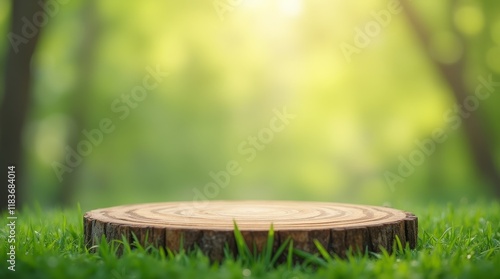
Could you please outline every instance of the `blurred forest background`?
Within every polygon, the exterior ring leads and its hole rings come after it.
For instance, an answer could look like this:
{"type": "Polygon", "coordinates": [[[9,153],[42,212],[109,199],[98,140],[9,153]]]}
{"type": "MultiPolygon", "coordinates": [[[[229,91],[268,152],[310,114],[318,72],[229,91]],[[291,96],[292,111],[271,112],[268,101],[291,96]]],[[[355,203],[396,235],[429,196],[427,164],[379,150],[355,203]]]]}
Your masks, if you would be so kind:
{"type": "Polygon", "coordinates": [[[401,1],[405,11],[390,12],[391,1],[325,1],[286,0],[196,1],[149,0],[127,2],[115,0],[50,0],[42,10],[42,1],[0,0],[0,144],[2,170],[15,161],[18,178],[18,205],[37,202],[44,206],[73,206],[79,202],[84,209],[130,203],[194,199],[197,188],[202,193],[206,184],[213,181],[208,173],[224,170],[231,159],[239,162],[243,171],[216,195],[215,199],[283,199],[400,204],[500,197],[500,103],[500,86],[480,89],[492,94],[459,123],[446,117],[455,104],[462,104],[482,84],[478,77],[500,81],[500,2],[492,0],[401,1]],[[274,110],[283,108],[297,116],[249,163],[237,148],[240,144],[268,126],[274,110]],[[116,128],[102,138],[71,172],[64,172],[59,181],[54,163],[67,164],[68,148],[75,150],[85,137],[81,130],[99,129],[101,121],[109,118],[116,128]],[[113,102],[132,92],[148,73],[147,67],[170,73],[123,119],[112,108],[113,102]],[[387,172],[397,174],[403,158],[408,158],[418,147],[415,142],[431,139],[436,129],[443,129],[446,138],[409,175],[394,183],[388,183],[387,172]],[[25,26],[27,21],[35,27],[36,32],[25,26]]]}

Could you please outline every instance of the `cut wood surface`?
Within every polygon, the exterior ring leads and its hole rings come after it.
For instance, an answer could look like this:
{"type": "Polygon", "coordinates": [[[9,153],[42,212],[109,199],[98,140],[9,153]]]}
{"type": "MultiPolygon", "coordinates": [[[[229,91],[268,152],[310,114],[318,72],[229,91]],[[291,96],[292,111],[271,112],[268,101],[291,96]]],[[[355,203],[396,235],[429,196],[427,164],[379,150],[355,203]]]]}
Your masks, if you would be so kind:
{"type": "Polygon", "coordinates": [[[126,239],[133,242],[133,233],[141,245],[167,248],[173,251],[178,251],[183,248],[190,249],[197,246],[213,260],[223,259],[225,244],[235,254],[234,221],[236,223],[249,247],[255,247],[261,252],[267,240],[268,232],[272,224],[275,232],[274,245],[275,249],[289,237],[293,240],[294,248],[311,253],[318,253],[314,242],[315,238],[331,253],[344,257],[349,249],[362,252],[367,251],[380,252],[382,247],[391,253],[397,236],[404,248],[407,242],[410,248],[415,248],[417,243],[418,225],[417,217],[410,213],[399,210],[384,207],[348,204],[316,202],[277,201],[212,201],[202,204],[196,204],[188,202],[173,202],[127,205],[94,210],[87,212],[84,216],[84,229],[85,243],[89,249],[100,243],[102,236],[106,236],[107,241],[126,239]]]}

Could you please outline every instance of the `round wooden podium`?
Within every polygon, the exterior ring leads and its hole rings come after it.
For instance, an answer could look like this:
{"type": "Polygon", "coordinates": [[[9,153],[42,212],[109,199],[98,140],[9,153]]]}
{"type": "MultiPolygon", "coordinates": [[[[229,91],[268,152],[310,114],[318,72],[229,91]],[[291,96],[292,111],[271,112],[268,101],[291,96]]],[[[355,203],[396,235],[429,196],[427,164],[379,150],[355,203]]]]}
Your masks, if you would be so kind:
{"type": "Polygon", "coordinates": [[[173,202],[127,205],[93,210],[84,214],[84,229],[85,243],[88,248],[99,244],[102,236],[106,236],[107,241],[122,240],[122,236],[132,242],[132,232],[143,246],[151,245],[168,248],[174,252],[182,248],[189,249],[197,246],[213,260],[223,259],[225,244],[235,253],[234,223],[235,221],[249,247],[255,247],[261,252],[267,240],[268,232],[272,224],[275,232],[274,245],[275,249],[289,237],[293,240],[294,248],[311,253],[318,253],[317,249],[313,241],[317,239],[329,252],[344,257],[348,250],[380,252],[382,247],[391,253],[394,242],[397,236],[404,247],[408,242],[410,248],[416,248],[418,229],[418,220],[415,215],[399,210],[384,207],[335,203],[284,201],[211,201],[204,204],[173,202]]]}

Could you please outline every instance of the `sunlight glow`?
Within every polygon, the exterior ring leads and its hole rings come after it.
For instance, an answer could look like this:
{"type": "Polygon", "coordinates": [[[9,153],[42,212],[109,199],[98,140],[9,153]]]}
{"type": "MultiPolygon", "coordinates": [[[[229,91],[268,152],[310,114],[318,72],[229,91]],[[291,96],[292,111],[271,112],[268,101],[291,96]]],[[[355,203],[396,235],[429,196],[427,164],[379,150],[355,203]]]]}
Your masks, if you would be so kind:
{"type": "Polygon", "coordinates": [[[258,10],[261,12],[264,10],[268,12],[276,13],[281,16],[288,17],[294,17],[298,16],[302,13],[303,7],[302,0],[277,0],[273,1],[255,0],[247,0],[244,5],[247,9],[258,10]]]}
{"type": "Polygon", "coordinates": [[[292,17],[294,16],[298,16],[302,11],[302,0],[280,0],[278,4],[279,10],[283,15],[292,17]]]}

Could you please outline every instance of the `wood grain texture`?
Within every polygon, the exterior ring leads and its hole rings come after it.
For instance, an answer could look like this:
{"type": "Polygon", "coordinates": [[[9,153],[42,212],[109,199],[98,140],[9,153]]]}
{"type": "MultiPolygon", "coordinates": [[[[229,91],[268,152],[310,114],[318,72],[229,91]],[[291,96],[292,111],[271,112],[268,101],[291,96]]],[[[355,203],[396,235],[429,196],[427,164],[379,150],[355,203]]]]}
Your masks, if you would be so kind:
{"type": "Polygon", "coordinates": [[[231,252],[236,253],[234,234],[234,221],[236,222],[249,247],[262,251],[267,239],[267,234],[272,224],[275,230],[274,249],[288,238],[293,238],[295,248],[311,253],[318,253],[317,249],[313,241],[317,239],[329,252],[344,257],[349,249],[362,252],[367,251],[380,252],[382,248],[392,253],[394,242],[398,237],[404,247],[408,243],[410,248],[416,248],[418,236],[418,218],[410,213],[390,208],[362,205],[316,202],[274,201],[212,201],[202,205],[196,204],[175,202],[126,205],[89,211],[84,216],[84,240],[88,249],[99,244],[104,235],[107,241],[127,239],[132,242],[134,234],[141,245],[168,248],[173,251],[178,251],[182,248],[191,249],[197,246],[213,260],[223,259],[226,242],[231,252]]]}

